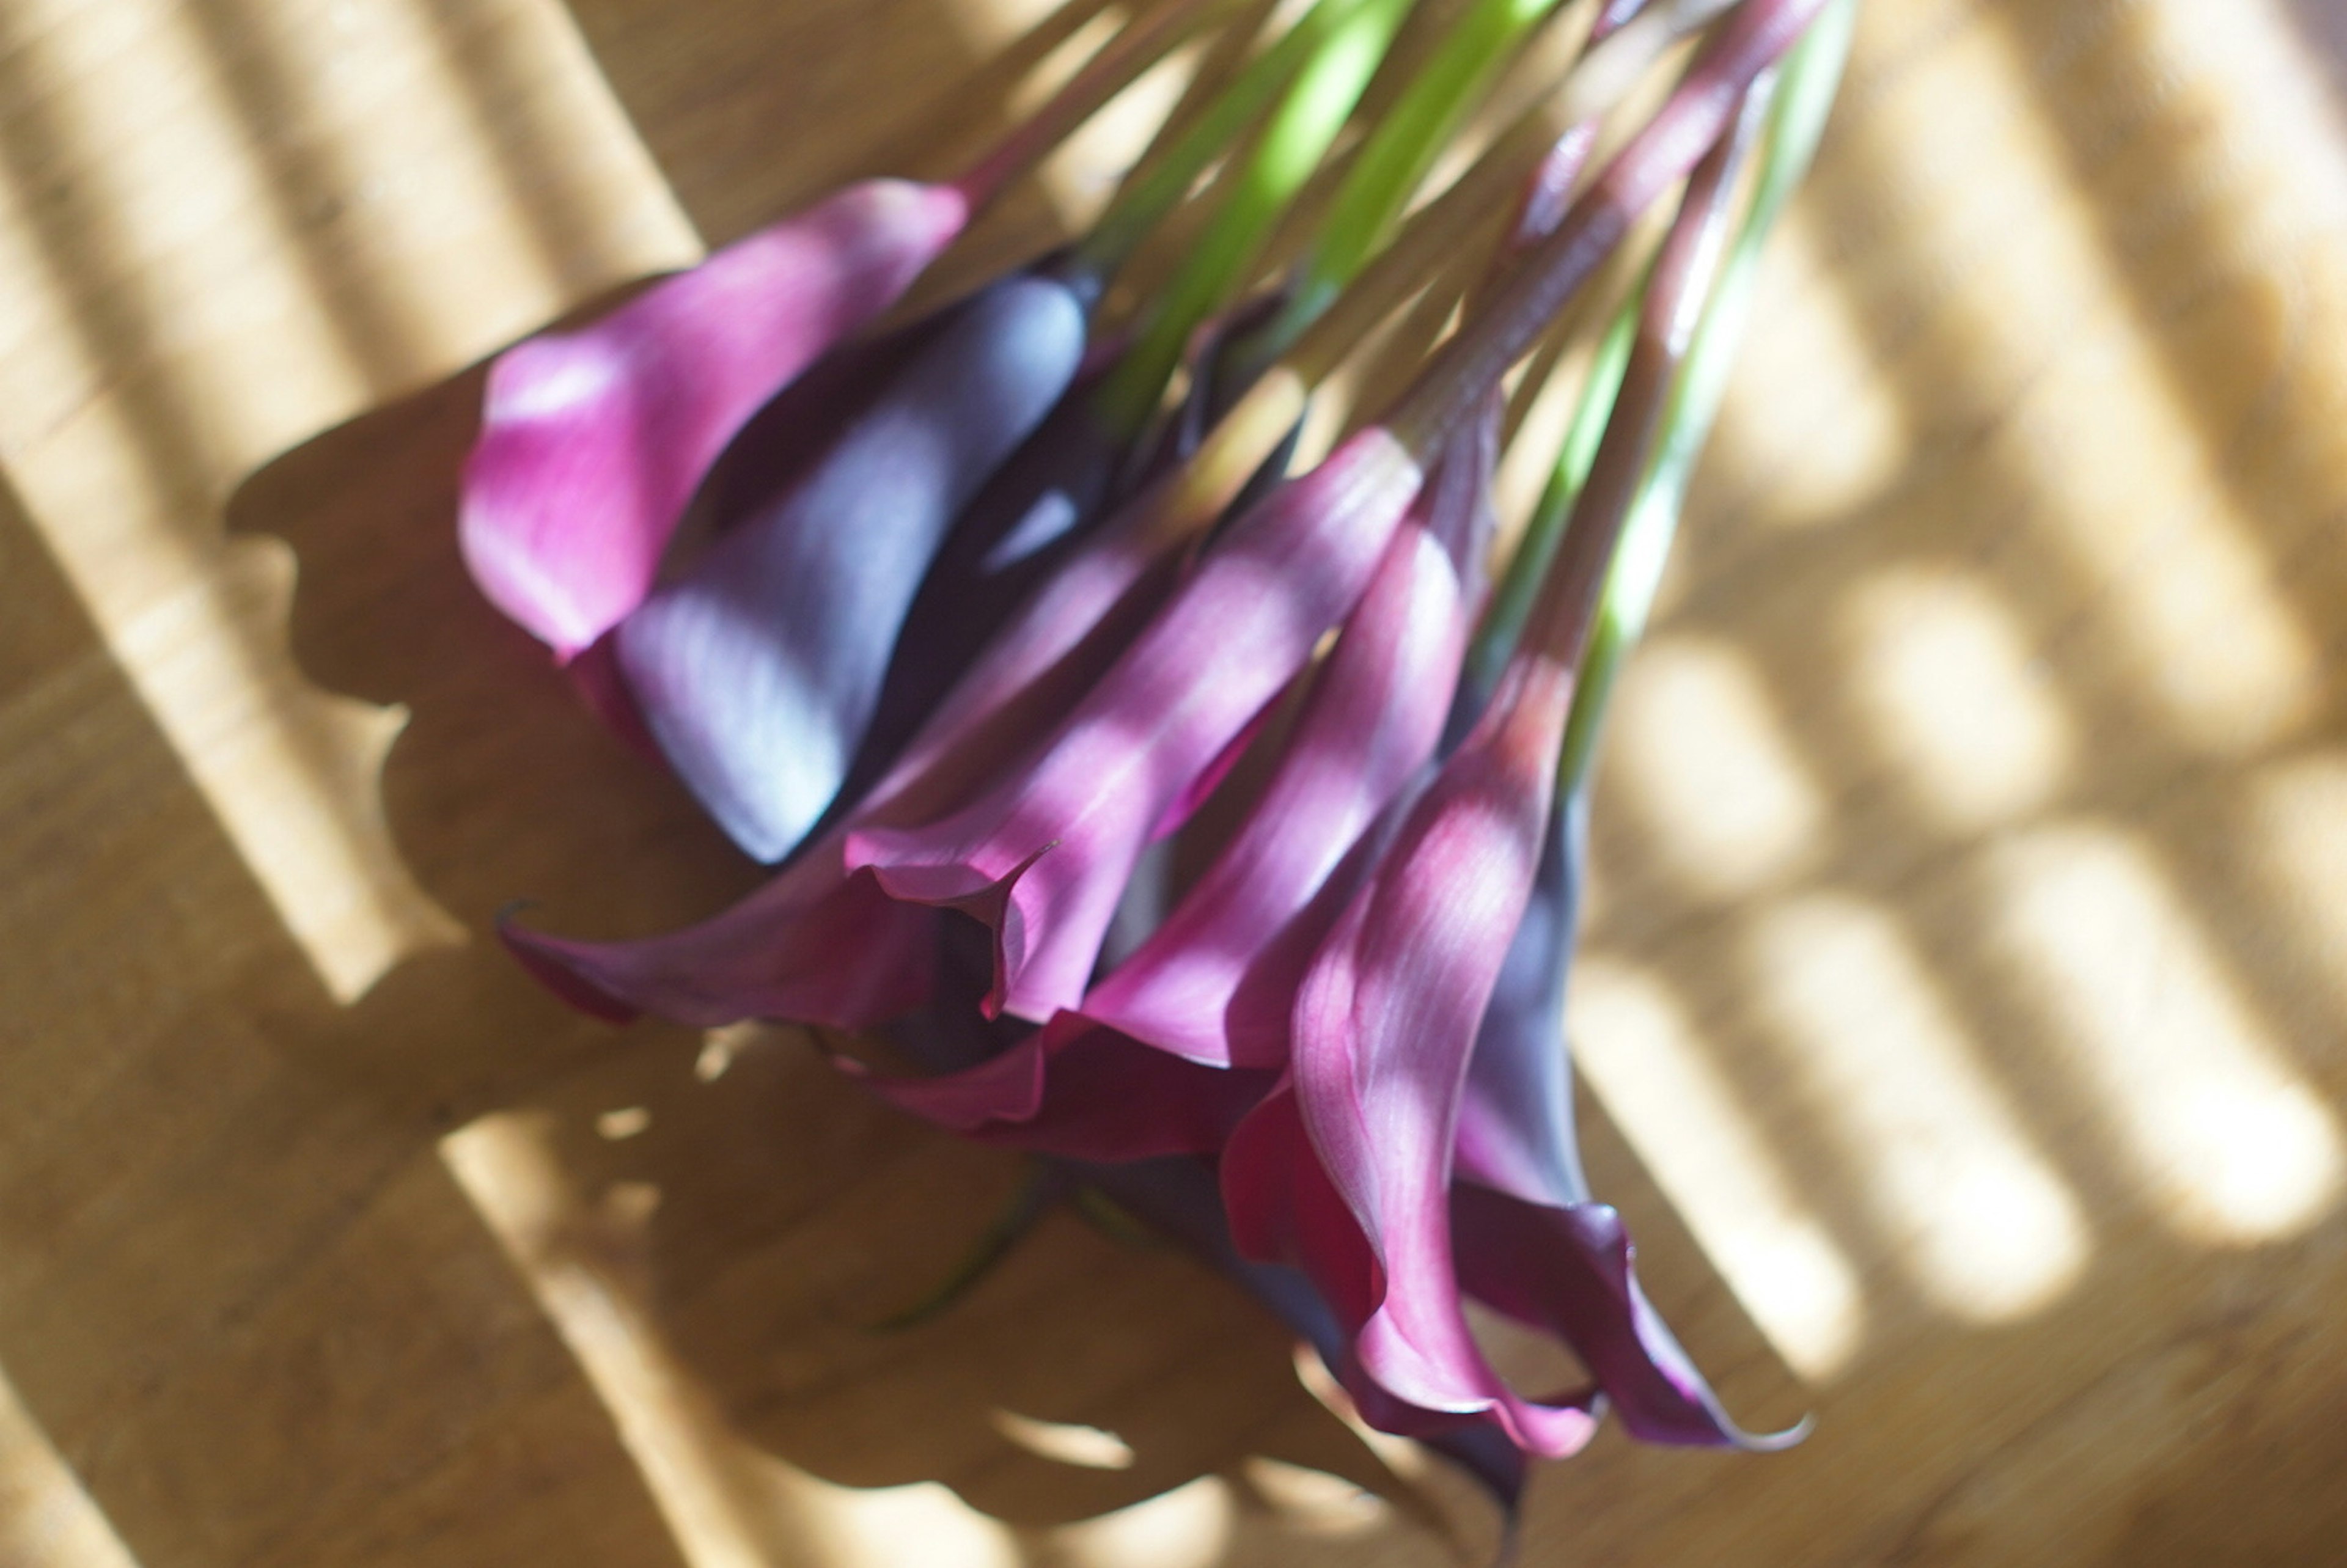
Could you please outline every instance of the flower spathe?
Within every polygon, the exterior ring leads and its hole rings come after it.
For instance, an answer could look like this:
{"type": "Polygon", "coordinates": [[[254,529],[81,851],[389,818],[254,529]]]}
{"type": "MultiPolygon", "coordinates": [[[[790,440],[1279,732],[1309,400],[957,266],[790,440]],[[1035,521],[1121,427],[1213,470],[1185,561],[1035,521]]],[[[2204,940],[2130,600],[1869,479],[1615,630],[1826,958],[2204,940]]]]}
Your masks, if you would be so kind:
{"type": "Polygon", "coordinates": [[[1219,538],[1157,616],[1069,714],[1030,762],[962,810],[922,826],[862,829],[849,836],[849,860],[870,867],[890,895],[916,903],[961,904],[997,890],[998,980],[989,1008],[1040,1022],[1080,1003],[1115,906],[1141,851],[1166,822],[1167,813],[1308,661],[1317,641],[1358,602],[1423,477],[1415,458],[1386,432],[1374,426],[1358,433],[1309,474],[1272,492],[1219,538]]]}
{"type": "Polygon", "coordinates": [[[1634,1247],[1617,1212],[1592,1198],[1573,1132],[1570,1054],[1564,1044],[1564,999],[1586,843],[1586,787],[1563,799],[1548,825],[1532,892],[1474,1042],[1455,1143],[1450,1215],[1460,1287],[1485,1305],[1571,1343],[1628,1430],[1647,1441],[1768,1450],[1799,1440],[1807,1425],[1771,1434],[1752,1435],[1736,1423],[1645,1296],[1635,1275],[1634,1247]]]}
{"type": "MultiPolygon", "coordinates": [[[[1586,1410],[1523,1399],[1500,1379],[1473,1341],[1462,1311],[1449,1213],[1453,1148],[1472,1044],[1532,889],[1572,675],[1554,662],[1532,657],[1512,665],[1486,715],[1410,806],[1392,842],[1316,958],[1296,999],[1291,1058],[1295,1114],[1342,1210],[1322,1202],[1296,1222],[1325,1268],[1357,1244],[1362,1255],[1343,1266],[1356,1279],[1347,1296],[1361,1308],[1352,1349],[1367,1377],[1399,1399],[1430,1410],[1491,1413],[1521,1446],[1540,1453],[1571,1452],[1587,1440],[1586,1410]]],[[[1235,1202],[1255,1203],[1241,1165],[1234,1182],[1235,1202]]]]}
{"type": "Polygon", "coordinates": [[[921,1006],[936,989],[937,926],[949,912],[891,898],[846,856],[847,835],[861,825],[927,821],[968,801],[1041,740],[1134,637],[1171,589],[1174,563],[1170,547],[1152,536],[1145,507],[1129,507],[1082,543],[1017,611],[873,787],[839,823],[823,832],[771,880],[715,917],[677,930],[626,940],[586,941],[552,936],[506,919],[499,934],[537,977],[577,1006],[620,1020],[643,1012],[707,1026],[766,1016],[856,1029],[879,1024],[921,1006]]]}
{"type": "Polygon", "coordinates": [[[1081,1009],[1059,1011],[1044,1028],[976,1065],[928,1078],[869,1077],[874,1089],[900,1107],[968,1136],[1055,1154],[1100,1160],[1215,1153],[1286,1065],[1288,1012],[1297,976],[1333,914],[1340,866],[1399,788],[1425,764],[1440,733],[1481,584],[1481,556],[1489,533],[1490,425],[1481,425],[1437,466],[1310,686],[1269,784],[1237,834],[1149,937],[1086,994],[1081,1009]]]}
{"type": "Polygon", "coordinates": [[[661,281],[589,326],[532,337],[499,356],[489,370],[481,433],[465,470],[457,531],[467,566],[485,596],[566,661],[594,642],[643,600],[688,501],[728,441],[758,409],[827,349],[892,305],[968,223],[971,203],[956,187],[878,179],[856,184],[716,251],[697,266],[661,281]]]}
{"type": "Polygon", "coordinates": [[[628,615],[616,634],[620,663],[647,725],[672,765],[709,812],[752,857],[771,862],[788,855],[832,804],[866,738],[908,610],[954,520],[976,491],[1060,401],[1083,357],[1085,300],[1065,282],[1042,274],[1001,281],[952,310],[796,484],[727,529],[700,558],[628,615]]]}
{"type": "Polygon", "coordinates": [[[1149,938],[1084,996],[1082,1015],[1164,1050],[1204,1062],[1277,1069],[1286,1066],[1289,1007],[1301,968],[1333,915],[1330,881],[1388,804],[1433,753],[1456,683],[1465,641],[1482,593],[1482,556],[1491,530],[1489,498],[1495,424],[1479,420],[1443,453],[1329,655],[1316,674],[1277,768],[1239,831],[1149,938]]]}

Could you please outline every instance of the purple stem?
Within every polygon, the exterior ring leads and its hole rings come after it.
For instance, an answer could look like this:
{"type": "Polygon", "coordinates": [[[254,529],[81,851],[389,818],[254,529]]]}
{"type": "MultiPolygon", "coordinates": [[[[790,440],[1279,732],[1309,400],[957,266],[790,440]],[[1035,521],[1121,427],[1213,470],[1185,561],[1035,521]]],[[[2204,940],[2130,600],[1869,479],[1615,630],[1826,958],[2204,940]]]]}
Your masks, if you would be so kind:
{"type": "Polygon", "coordinates": [[[1422,462],[1540,336],[1567,300],[1624,239],[1641,213],[1728,134],[1751,82],[1795,43],[1825,0],[1749,0],[1723,21],[1662,110],[1644,127],[1569,210],[1563,221],[1495,292],[1486,307],[1438,351],[1412,385],[1379,419],[1422,462]]]}

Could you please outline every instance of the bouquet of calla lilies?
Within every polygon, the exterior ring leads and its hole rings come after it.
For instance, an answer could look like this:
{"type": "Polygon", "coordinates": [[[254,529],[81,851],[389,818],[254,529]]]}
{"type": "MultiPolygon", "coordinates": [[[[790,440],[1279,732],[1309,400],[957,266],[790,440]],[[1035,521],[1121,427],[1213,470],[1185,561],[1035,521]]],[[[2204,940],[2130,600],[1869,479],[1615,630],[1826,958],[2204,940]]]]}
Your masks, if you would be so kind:
{"type": "Polygon", "coordinates": [[[1362,1420],[1451,1453],[1512,1509],[1527,1458],[1577,1451],[1606,1411],[1653,1442],[1768,1449],[1799,1436],[1740,1430],[1641,1293],[1620,1217],[1591,1195],[1576,1152],[1563,1018],[1594,751],[1614,676],[1639,634],[1750,301],[1760,246],[1812,155],[1848,49],[1853,0],[1467,0],[1409,63],[1390,52],[1412,0],[1318,0],[1288,20],[1224,0],[1156,0],[958,180],[856,183],[656,284],[594,323],[521,343],[494,363],[459,518],[464,554],[484,594],[549,648],[614,727],[671,770],[770,881],[693,927],[621,939],[580,939],[507,919],[509,948],[550,989],[602,1017],[799,1023],[875,1094],[958,1135],[1039,1155],[1037,1192],[1099,1195],[1225,1266],[1309,1337],[1362,1420]],[[995,195],[1160,58],[1205,34],[1226,68],[1192,92],[1084,237],[913,320],[891,310],[995,195]],[[1527,521],[1502,527],[1493,476],[1552,372],[1573,401],[1551,480],[1527,521]],[[1468,1299],[1557,1338],[1588,1371],[1588,1388],[1524,1392],[1501,1379],[1469,1330],[1468,1299]],[[1298,435],[1380,329],[1417,360],[1312,463],[1298,435]],[[1502,75],[1532,83],[1517,115],[1472,115],[1502,75]],[[1144,252],[1163,282],[1128,282],[1144,252]]]}

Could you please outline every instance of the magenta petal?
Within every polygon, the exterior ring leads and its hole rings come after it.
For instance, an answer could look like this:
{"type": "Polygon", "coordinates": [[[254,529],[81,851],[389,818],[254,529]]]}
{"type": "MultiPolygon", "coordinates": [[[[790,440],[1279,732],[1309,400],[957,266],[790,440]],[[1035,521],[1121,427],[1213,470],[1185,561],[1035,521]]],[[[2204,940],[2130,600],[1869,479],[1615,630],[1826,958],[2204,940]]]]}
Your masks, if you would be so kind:
{"type": "Polygon", "coordinates": [[[1635,1436],[1657,1443],[1775,1450],[1805,1437],[1809,1423],[1766,1436],[1748,1433],[1736,1424],[1640,1289],[1635,1272],[1635,1250],[1616,1211],[1595,1203],[1559,1207],[1528,1202],[1464,1182],[1453,1190],[1452,1208],[1462,1286],[1494,1309],[1555,1333],[1573,1348],[1635,1436]]]}
{"type": "Polygon", "coordinates": [[[1083,296],[1055,278],[1020,274],[1000,281],[958,306],[798,483],[726,532],[688,569],[663,581],[617,629],[619,659],[649,726],[678,774],[744,852],[764,862],[784,859],[830,809],[863,743],[909,608],[953,521],[974,493],[1061,397],[1080,359],[1085,334],[1083,296]]]}
{"type": "Polygon", "coordinates": [[[1522,1444],[1539,1452],[1581,1441],[1580,1413],[1525,1402],[1502,1383],[1473,1342],[1462,1311],[1450,1221],[1451,1156],[1470,1051],[1532,886],[1548,811],[1556,748],[1572,685],[1570,672],[1536,658],[1515,665],[1486,717],[1413,806],[1396,840],[1317,958],[1296,1001],[1292,1053],[1300,1117],[1321,1163],[1377,1259],[1383,1288],[1355,1344],[1366,1373],[1405,1402],[1435,1410],[1493,1410],[1522,1444]]]}
{"type": "Polygon", "coordinates": [[[918,900],[1007,882],[1016,866],[1032,865],[1009,891],[1004,970],[996,988],[1000,1009],[1039,1021],[1080,1000],[1122,888],[1152,831],[1169,807],[1308,660],[1317,640],[1358,602],[1421,478],[1416,463],[1389,434],[1375,426],[1354,436],[1315,472],[1276,491],[1220,539],[1155,620],[1070,715],[1035,761],[969,806],[926,827],[857,832],[849,838],[850,864],[869,865],[894,894],[918,900]]]}
{"type": "MultiPolygon", "coordinates": [[[[1233,1242],[1242,1255],[1261,1261],[1291,1263],[1307,1274],[1346,1335],[1347,1347],[1324,1357],[1371,1425],[1403,1435],[1428,1436],[1459,1430],[1462,1422],[1490,1421],[1520,1449],[1554,1458],[1576,1453],[1594,1434],[1599,1406],[1594,1390],[1582,1389],[1538,1403],[1519,1399],[1484,1367],[1480,1378],[1486,1391],[1474,1398],[1433,1406],[1414,1399],[1363,1352],[1360,1329],[1377,1317],[1390,1293],[1390,1282],[1345,1198],[1331,1180],[1307,1130],[1294,1084],[1278,1084],[1229,1137],[1221,1161],[1221,1180],[1233,1242]]],[[[1459,1312],[1456,1283],[1445,1287],[1452,1310],[1459,1312]]]]}
{"type": "Polygon", "coordinates": [[[1174,1053],[1207,1062],[1283,1067],[1294,991],[1337,908],[1322,889],[1379,814],[1430,756],[1443,727],[1481,586],[1481,556],[1489,533],[1480,476],[1489,474],[1488,450],[1473,440],[1447,450],[1311,688],[1276,771],[1242,828],[1148,940],[1084,997],[1083,1014],[1174,1053]]]}
{"type": "Polygon", "coordinates": [[[1440,734],[1464,641],[1469,607],[1450,559],[1424,528],[1412,525],[1399,532],[1378,575],[1314,685],[1286,753],[1264,795],[1238,834],[1146,943],[1085,996],[1085,1014],[1171,1051],[1203,1061],[1284,1065],[1288,1011],[1310,948],[1283,938],[1390,797],[1427,761],[1440,734]]]}
{"type": "Polygon", "coordinates": [[[1182,1061],[1071,1015],[1065,1015],[1001,1055],[964,1071],[931,1078],[892,1077],[856,1071],[876,1091],[901,1109],[977,1141],[1081,1160],[1119,1163],[1173,1154],[1214,1153],[1271,1083],[1270,1073],[1214,1069],[1182,1061]]]}
{"type": "MultiPolygon", "coordinates": [[[[582,943],[507,924],[507,944],[539,980],[587,1012],[625,1020],[641,1010],[702,1026],[763,1015],[858,1028],[902,1014],[934,994],[939,911],[885,898],[868,876],[850,876],[841,856],[845,825],[821,835],[774,878],[726,912],[686,929],[633,940],[582,943]]],[[[1049,733],[1162,600],[1173,564],[1167,549],[1129,521],[1095,537],[1020,610],[848,822],[922,821],[961,804],[1049,733]]]]}
{"type": "Polygon", "coordinates": [[[869,1027],[922,1004],[935,986],[935,913],[885,897],[867,876],[844,874],[834,841],[811,847],[809,855],[734,907],[698,925],[649,938],[605,942],[572,941],[503,922],[500,935],[532,974],[581,1009],[620,1021],[641,1011],[705,1028],[762,1016],[848,1029],[869,1027]]]}
{"type": "Polygon", "coordinates": [[[481,436],[466,466],[459,528],[465,559],[485,595],[566,660],[606,632],[643,599],[686,503],[729,439],[755,411],[829,346],[891,305],[967,223],[969,205],[956,190],[887,179],[862,182],[721,250],[692,269],[660,282],[589,327],[528,339],[497,358],[489,374],[481,436]]]}

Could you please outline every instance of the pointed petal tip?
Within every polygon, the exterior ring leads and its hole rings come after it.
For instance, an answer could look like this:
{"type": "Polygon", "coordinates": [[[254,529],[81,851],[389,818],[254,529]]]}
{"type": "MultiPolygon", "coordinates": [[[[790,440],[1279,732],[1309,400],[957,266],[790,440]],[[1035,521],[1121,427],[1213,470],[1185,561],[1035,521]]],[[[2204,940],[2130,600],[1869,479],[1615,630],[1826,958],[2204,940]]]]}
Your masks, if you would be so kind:
{"type": "Polygon", "coordinates": [[[615,1025],[629,1024],[642,1015],[640,1009],[594,985],[577,968],[566,951],[569,945],[520,926],[516,917],[530,905],[526,901],[516,901],[501,909],[495,919],[497,937],[518,963],[553,995],[580,1012],[615,1025]]]}
{"type": "Polygon", "coordinates": [[[954,908],[986,898],[1008,879],[990,876],[966,862],[898,863],[887,859],[895,833],[885,829],[860,829],[850,833],[847,841],[848,866],[868,871],[890,899],[954,908]]]}
{"type": "Polygon", "coordinates": [[[1722,1417],[1722,1424],[1730,1440],[1729,1445],[1742,1451],[1758,1453],[1772,1453],[1785,1451],[1804,1441],[1815,1430],[1816,1419],[1814,1412],[1805,1414],[1791,1425],[1772,1432],[1754,1433],[1722,1417]]]}
{"type": "Polygon", "coordinates": [[[966,856],[928,861],[887,862],[891,845],[912,838],[887,828],[851,832],[846,842],[847,863],[869,875],[886,896],[897,901],[953,909],[982,923],[993,937],[995,963],[992,985],[978,1003],[981,1015],[990,1021],[1005,1014],[1040,1025],[1047,1024],[1061,1010],[1074,1007],[1081,998],[1037,998],[1022,994],[1020,983],[1029,958],[1027,923],[1012,898],[1025,876],[1062,843],[1052,839],[1000,875],[991,876],[966,856]]]}

